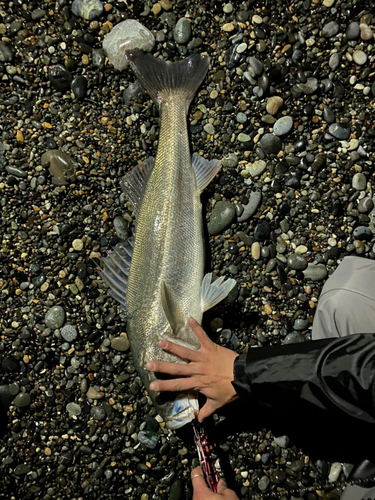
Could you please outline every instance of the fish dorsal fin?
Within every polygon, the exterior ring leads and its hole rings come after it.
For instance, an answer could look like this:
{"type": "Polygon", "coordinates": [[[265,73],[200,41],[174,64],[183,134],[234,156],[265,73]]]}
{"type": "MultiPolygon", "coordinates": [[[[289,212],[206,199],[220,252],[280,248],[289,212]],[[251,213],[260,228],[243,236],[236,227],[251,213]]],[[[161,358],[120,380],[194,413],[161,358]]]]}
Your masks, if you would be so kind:
{"type": "Polygon", "coordinates": [[[205,159],[195,152],[192,156],[192,163],[194,168],[198,186],[201,192],[209,184],[219,171],[221,167],[221,160],[212,160],[210,161],[205,159]]]}
{"type": "Polygon", "coordinates": [[[179,305],[176,300],[169,286],[168,286],[163,279],[161,283],[161,299],[164,312],[175,336],[179,331],[184,325],[185,323],[185,317],[184,312],[179,305]]]}
{"type": "Polygon", "coordinates": [[[128,199],[131,203],[136,217],[138,216],[140,208],[146,188],[149,179],[155,163],[155,159],[153,157],[149,157],[145,162],[141,163],[132,169],[129,173],[124,176],[120,182],[121,187],[128,199]]]}
{"type": "Polygon", "coordinates": [[[216,280],[212,282],[213,273],[209,273],[204,276],[202,281],[201,288],[201,300],[202,312],[206,311],[214,306],[226,297],[234,287],[236,285],[236,281],[233,279],[229,279],[225,281],[225,277],[221,277],[216,280]]]}
{"type": "Polygon", "coordinates": [[[118,243],[112,251],[108,252],[107,257],[101,259],[104,265],[103,269],[99,273],[102,278],[109,287],[110,289],[110,293],[120,304],[123,310],[125,310],[126,296],[128,278],[130,267],[134,244],[135,236],[134,234],[124,242],[118,243]]]}

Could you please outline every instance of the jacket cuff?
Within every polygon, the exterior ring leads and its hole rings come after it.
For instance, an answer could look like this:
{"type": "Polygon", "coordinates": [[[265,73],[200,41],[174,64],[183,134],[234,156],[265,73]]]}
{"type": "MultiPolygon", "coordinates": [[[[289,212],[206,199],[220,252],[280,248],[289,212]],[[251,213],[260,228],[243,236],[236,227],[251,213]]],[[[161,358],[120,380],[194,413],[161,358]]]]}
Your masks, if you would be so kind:
{"type": "Polygon", "coordinates": [[[232,384],[237,393],[240,397],[247,395],[251,392],[250,387],[247,380],[246,373],[246,361],[247,355],[243,354],[236,357],[234,362],[233,373],[234,380],[233,380],[232,384]]]}

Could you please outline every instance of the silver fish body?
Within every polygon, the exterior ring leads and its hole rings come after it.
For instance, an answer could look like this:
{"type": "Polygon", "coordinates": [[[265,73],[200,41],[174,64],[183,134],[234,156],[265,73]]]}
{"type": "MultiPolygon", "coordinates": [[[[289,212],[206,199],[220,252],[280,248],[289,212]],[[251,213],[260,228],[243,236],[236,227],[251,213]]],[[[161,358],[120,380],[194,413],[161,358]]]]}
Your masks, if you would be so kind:
{"type": "Polygon", "coordinates": [[[187,317],[192,316],[200,323],[204,311],[226,296],[234,285],[234,280],[211,282],[210,274],[202,281],[204,270],[204,247],[202,214],[200,192],[216,174],[220,167],[220,162],[216,160],[209,162],[197,155],[190,156],[186,116],[189,105],[208,68],[208,60],[196,55],[177,63],[168,64],[136,50],[128,56],[137,77],[159,106],[161,114],[161,125],[158,148],[155,163],[151,160],[137,167],[123,179],[122,186],[133,205],[136,215],[136,232],[131,259],[130,270],[126,271],[118,256],[126,253],[123,246],[104,260],[103,278],[109,283],[116,298],[124,305],[122,294],[125,285],[121,282],[120,275],[126,283],[126,307],[128,319],[128,332],[134,363],[157,409],[171,428],[177,428],[194,419],[198,411],[197,394],[193,392],[181,394],[167,393],[160,394],[149,390],[149,384],[157,377],[145,369],[146,363],[151,360],[182,362],[157,346],[163,337],[196,350],[200,348],[199,342],[187,323],[187,317]],[[113,262],[117,262],[118,267],[114,269],[113,262]]]}

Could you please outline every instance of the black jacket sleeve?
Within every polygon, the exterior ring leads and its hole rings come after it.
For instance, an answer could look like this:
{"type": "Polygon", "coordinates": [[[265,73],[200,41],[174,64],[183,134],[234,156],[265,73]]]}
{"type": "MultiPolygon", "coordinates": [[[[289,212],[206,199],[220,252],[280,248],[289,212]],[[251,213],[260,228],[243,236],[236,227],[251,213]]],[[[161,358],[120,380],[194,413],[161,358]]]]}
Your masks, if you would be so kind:
{"type": "Polygon", "coordinates": [[[233,385],[240,398],[251,403],[251,409],[261,408],[274,417],[283,416],[290,422],[303,421],[304,425],[299,430],[315,427],[327,429],[329,441],[343,439],[350,433],[354,435],[354,445],[359,438],[365,441],[356,448],[363,446],[363,452],[369,444],[367,432],[375,433],[375,334],[358,334],[341,338],[327,339],[295,344],[291,344],[259,349],[249,349],[248,353],[238,356],[235,361],[233,385]]]}

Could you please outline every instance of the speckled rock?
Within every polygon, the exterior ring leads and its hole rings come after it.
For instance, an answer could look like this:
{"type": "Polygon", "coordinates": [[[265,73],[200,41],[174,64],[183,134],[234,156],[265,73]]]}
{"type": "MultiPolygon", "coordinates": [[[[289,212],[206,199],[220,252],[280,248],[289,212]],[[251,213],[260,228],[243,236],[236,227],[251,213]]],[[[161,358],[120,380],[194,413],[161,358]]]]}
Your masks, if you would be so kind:
{"type": "Polygon", "coordinates": [[[285,135],[291,131],[293,127],[293,121],[292,117],[288,116],[283,116],[274,123],[273,130],[274,134],[278,136],[282,136],[285,135]]]}
{"type": "Polygon", "coordinates": [[[174,38],[177,43],[181,45],[182,45],[186,44],[189,40],[191,36],[191,25],[189,21],[189,20],[184,17],[183,17],[178,20],[178,21],[175,27],[174,32],[174,38]]]}
{"type": "Polygon", "coordinates": [[[48,328],[55,329],[61,328],[64,323],[65,319],[65,313],[64,309],[60,306],[52,306],[47,312],[44,319],[45,323],[48,328]]]}
{"type": "Polygon", "coordinates": [[[212,211],[208,225],[208,231],[210,235],[215,235],[219,234],[230,225],[235,217],[235,208],[234,204],[228,201],[218,201],[212,211]]]}
{"type": "Polygon", "coordinates": [[[74,0],[72,4],[71,9],[74,15],[78,16],[90,21],[96,18],[100,17],[103,12],[103,3],[99,0],[74,0]]]}
{"type": "Polygon", "coordinates": [[[150,31],[137,21],[133,19],[128,19],[121,22],[114,27],[110,33],[106,35],[103,41],[103,48],[110,62],[116,69],[121,70],[125,69],[129,64],[125,55],[125,51],[137,48],[149,53],[153,49],[155,42],[154,36],[150,31]]]}
{"type": "Polygon", "coordinates": [[[124,352],[128,350],[130,346],[129,340],[127,336],[128,335],[123,334],[122,336],[116,337],[111,340],[111,345],[112,349],[113,349],[120,352],[124,352]]]}

